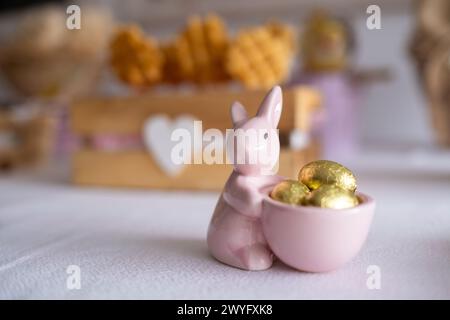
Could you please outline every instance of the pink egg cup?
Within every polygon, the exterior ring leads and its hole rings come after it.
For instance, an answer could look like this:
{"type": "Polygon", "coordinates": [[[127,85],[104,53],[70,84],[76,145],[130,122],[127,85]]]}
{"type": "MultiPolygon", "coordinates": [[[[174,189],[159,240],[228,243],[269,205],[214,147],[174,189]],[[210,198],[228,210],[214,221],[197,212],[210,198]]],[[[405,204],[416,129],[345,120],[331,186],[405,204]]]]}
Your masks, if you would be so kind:
{"type": "MultiPolygon", "coordinates": [[[[290,205],[272,200],[269,196],[270,189],[285,178],[269,173],[279,159],[280,147],[278,135],[264,135],[264,141],[243,144],[246,157],[262,150],[269,156],[268,161],[252,163],[240,163],[235,161],[233,171],[227,181],[213,213],[207,233],[207,242],[210,253],[219,261],[234,267],[246,270],[265,270],[271,267],[275,256],[286,264],[299,270],[313,272],[325,272],[338,268],[353,258],[359,251],[366,239],[375,209],[375,201],[362,193],[358,193],[361,202],[358,206],[347,209],[329,209],[305,206],[290,205]]],[[[255,117],[249,117],[244,106],[236,102],[231,106],[231,116],[234,128],[245,132],[249,130],[273,130],[277,128],[281,116],[282,106],[282,94],[281,87],[273,87],[263,100],[255,117]]],[[[240,142],[234,137],[234,146],[240,142]]]]}
{"type": "Polygon", "coordinates": [[[262,218],[261,216],[263,232],[271,249],[278,258],[287,265],[302,271],[313,272],[325,272],[337,269],[348,262],[357,255],[366,240],[375,210],[375,201],[370,197],[361,193],[356,193],[361,202],[358,206],[347,209],[331,209],[307,206],[290,205],[273,200],[267,194],[263,200],[262,218]]]}

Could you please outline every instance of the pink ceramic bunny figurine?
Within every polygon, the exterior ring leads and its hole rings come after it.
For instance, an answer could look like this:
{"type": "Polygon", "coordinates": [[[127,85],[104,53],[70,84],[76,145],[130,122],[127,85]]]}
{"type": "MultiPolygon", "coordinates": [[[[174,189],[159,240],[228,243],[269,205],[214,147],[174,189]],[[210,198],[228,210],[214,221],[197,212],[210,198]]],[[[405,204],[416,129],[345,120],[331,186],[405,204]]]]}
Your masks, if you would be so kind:
{"type": "Polygon", "coordinates": [[[231,116],[234,127],[233,143],[230,148],[230,138],[227,142],[229,149],[233,154],[233,161],[234,169],[228,180],[216,206],[208,231],[207,241],[210,252],[216,259],[228,265],[247,270],[263,270],[271,267],[273,260],[273,255],[262,232],[261,219],[263,190],[279,182],[283,178],[274,175],[273,169],[278,161],[280,149],[277,127],[280,119],[282,108],[282,92],[280,87],[276,86],[265,97],[255,117],[249,119],[245,109],[240,103],[236,102],[231,106],[231,116]],[[262,133],[262,139],[250,141],[239,139],[237,132],[246,133],[252,132],[262,133]],[[261,152],[266,155],[264,162],[262,158],[253,156],[261,152]],[[236,160],[240,157],[245,157],[245,161],[236,160]],[[253,161],[248,160],[253,157],[253,161]]]}

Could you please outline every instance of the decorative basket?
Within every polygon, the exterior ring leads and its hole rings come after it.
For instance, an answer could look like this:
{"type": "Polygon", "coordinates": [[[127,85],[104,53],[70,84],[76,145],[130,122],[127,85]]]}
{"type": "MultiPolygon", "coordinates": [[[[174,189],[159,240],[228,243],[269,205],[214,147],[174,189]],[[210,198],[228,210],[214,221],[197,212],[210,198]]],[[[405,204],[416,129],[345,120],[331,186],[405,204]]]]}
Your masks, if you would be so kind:
{"type": "Polygon", "coordinates": [[[419,77],[427,99],[433,125],[437,142],[441,145],[446,147],[450,147],[450,40],[450,2],[446,0],[439,0],[429,1],[421,0],[417,2],[417,17],[418,25],[413,36],[410,48],[411,53],[416,63],[419,77]]]}

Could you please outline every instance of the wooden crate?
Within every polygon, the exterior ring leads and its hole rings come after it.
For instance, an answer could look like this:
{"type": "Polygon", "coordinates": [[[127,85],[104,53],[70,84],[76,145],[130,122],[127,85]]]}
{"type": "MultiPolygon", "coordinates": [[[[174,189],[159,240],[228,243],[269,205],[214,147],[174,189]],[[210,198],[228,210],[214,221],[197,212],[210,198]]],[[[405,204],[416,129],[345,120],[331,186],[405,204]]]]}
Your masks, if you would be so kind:
{"type": "MultiPolygon", "coordinates": [[[[150,116],[162,113],[174,117],[184,114],[189,114],[203,121],[203,130],[214,128],[224,130],[231,127],[229,109],[233,101],[237,100],[243,103],[250,115],[255,114],[265,93],[261,91],[234,91],[224,90],[207,90],[194,93],[149,93],[131,97],[86,99],[75,102],[70,110],[71,128],[80,137],[87,138],[97,135],[113,134],[118,135],[140,135],[143,124],[150,116]]],[[[230,165],[215,165],[197,164],[187,165],[180,174],[175,177],[168,176],[162,171],[144,148],[111,152],[92,149],[87,144],[73,155],[72,179],[75,184],[120,187],[132,187],[176,189],[221,190],[232,169],[230,165]]],[[[297,87],[290,89],[285,89],[283,95],[283,113],[279,125],[280,133],[287,133],[296,128],[306,132],[310,130],[310,117],[313,110],[320,104],[320,98],[317,92],[307,87],[297,87]]],[[[312,142],[308,147],[300,151],[291,150],[286,147],[281,149],[279,174],[293,178],[301,166],[318,155],[318,145],[312,142]]]]}

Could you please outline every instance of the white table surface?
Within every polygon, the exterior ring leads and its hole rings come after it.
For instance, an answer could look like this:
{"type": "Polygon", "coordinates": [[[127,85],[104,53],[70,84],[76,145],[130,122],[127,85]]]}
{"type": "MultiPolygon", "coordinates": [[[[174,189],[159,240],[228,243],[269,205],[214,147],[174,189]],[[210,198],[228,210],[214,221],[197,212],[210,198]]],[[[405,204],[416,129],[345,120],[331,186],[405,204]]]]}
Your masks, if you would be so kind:
{"type": "Polygon", "coordinates": [[[136,190],[117,190],[74,187],[67,183],[64,176],[47,171],[36,174],[17,174],[0,176],[0,298],[60,298],[67,299],[90,298],[212,299],[346,299],[439,298],[450,299],[450,163],[448,155],[430,156],[426,153],[366,154],[353,166],[359,177],[359,189],[375,197],[378,206],[372,228],[365,246],[356,258],[342,269],[327,274],[313,274],[298,272],[278,262],[270,270],[259,272],[246,272],[220,264],[209,256],[205,241],[207,226],[218,195],[214,193],[167,192],[136,190]],[[69,290],[66,286],[67,275],[66,268],[70,265],[78,265],[81,271],[81,289],[69,290]],[[381,289],[372,291],[367,288],[367,268],[371,265],[379,266],[381,273],[381,289]]]}

